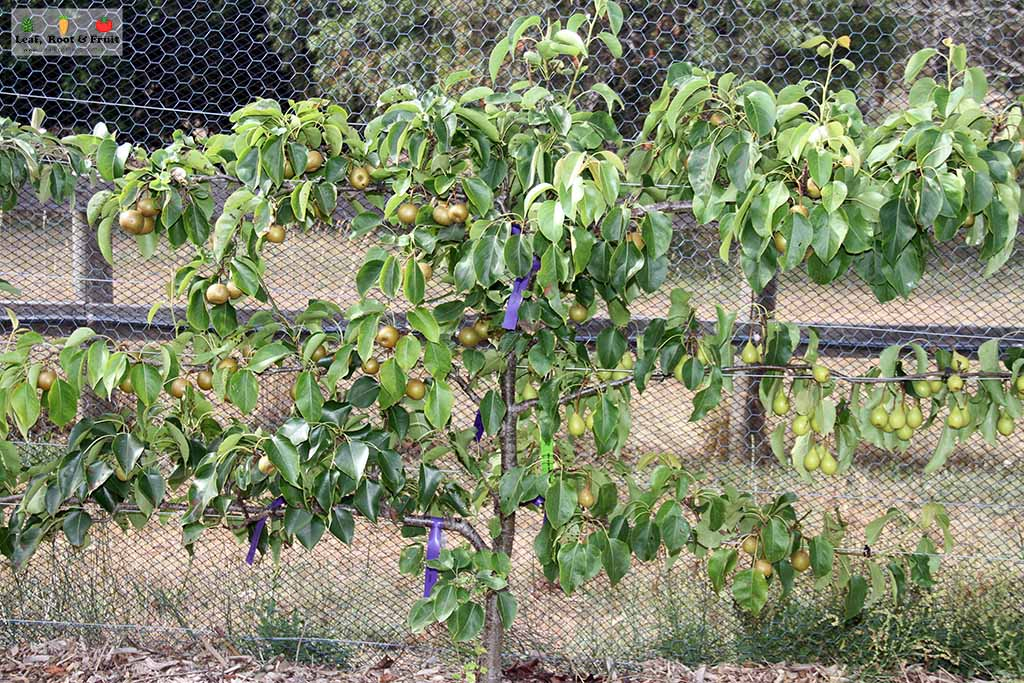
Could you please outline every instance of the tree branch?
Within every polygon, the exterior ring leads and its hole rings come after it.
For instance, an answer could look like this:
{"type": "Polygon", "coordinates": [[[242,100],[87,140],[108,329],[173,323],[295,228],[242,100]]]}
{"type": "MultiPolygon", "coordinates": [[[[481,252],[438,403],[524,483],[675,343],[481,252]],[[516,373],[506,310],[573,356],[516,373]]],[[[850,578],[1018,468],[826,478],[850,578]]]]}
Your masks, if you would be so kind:
{"type": "MultiPolygon", "coordinates": [[[[209,519],[237,520],[243,522],[242,527],[246,527],[260,520],[284,516],[286,508],[271,510],[266,508],[255,514],[249,514],[247,508],[241,504],[231,504],[224,514],[209,509],[204,511],[203,517],[209,519]]],[[[486,550],[490,548],[474,527],[467,520],[456,517],[443,517],[441,523],[441,528],[461,535],[477,550],[486,550]]],[[[430,528],[434,522],[433,517],[424,515],[400,515],[392,508],[386,506],[382,507],[382,517],[395,524],[424,528],[430,528]]],[[[186,512],[191,506],[181,503],[162,503],[155,512],[186,512]]],[[[143,512],[136,504],[121,504],[116,507],[111,517],[120,514],[135,514],[143,512]]],[[[16,506],[23,498],[23,493],[0,498],[0,506],[16,506]]],[[[70,500],[61,509],[86,506],[82,501],[70,500]]],[[[349,505],[338,505],[343,509],[355,515],[364,516],[357,509],[349,505]]],[[[317,506],[318,511],[323,515],[324,511],[317,506]]]]}
{"type": "MultiPolygon", "coordinates": [[[[595,384],[563,397],[558,400],[556,405],[561,405],[594,395],[608,389],[628,384],[634,382],[634,377],[631,371],[628,376],[624,378],[601,384],[595,384]]],[[[513,415],[517,415],[530,409],[538,404],[539,399],[531,399],[529,400],[516,403],[509,409],[513,415]]],[[[667,377],[662,374],[661,378],[667,377]]]]}
{"type": "Polygon", "coordinates": [[[634,214],[644,214],[656,211],[672,213],[677,213],[692,209],[692,201],[668,201],[647,205],[636,206],[631,209],[634,214]]]}
{"type": "Polygon", "coordinates": [[[480,405],[482,399],[471,387],[469,381],[462,377],[456,370],[452,370],[448,375],[464,392],[471,400],[480,405]]]}

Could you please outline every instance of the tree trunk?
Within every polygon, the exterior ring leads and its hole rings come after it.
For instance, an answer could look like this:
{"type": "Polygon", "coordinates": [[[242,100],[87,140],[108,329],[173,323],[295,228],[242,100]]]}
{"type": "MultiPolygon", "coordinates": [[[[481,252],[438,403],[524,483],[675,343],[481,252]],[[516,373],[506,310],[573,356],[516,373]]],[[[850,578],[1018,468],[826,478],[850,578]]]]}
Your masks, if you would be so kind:
{"type": "MultiPolygon", "coordinates": [[[[517,440],[516,436],[517,414],[512,410],[515,403],[516,354],[511,353],[501,377],[501,394],[507,409],[500,431],[501,471],[503,475],[517,465],[517,440]]],[[[503,629],[498,608],[498,593],[492,591],[487,596],[483,639],[484,653],[482,662],[485,683],[500,683],[503,677],[501,658],[503,642],[503,629]]],[[[497,493],[494,497],[494,513],[500,520],[500,532],[494,543],[493,548],[495,552],[503,552],[511,558],[516,528],[516,510],[507,515],[502,514],[497,493]]]]}
{"type": "MultiPolygon", "coordinates": [[[[756,462],[772,458],[770,440],[767,430],[766,407],[761,404],[759,396],[761,377],[750,377],[747,383],[744,426],[745,451],[750,453],[756,462]]],[[[757,315],[753,310],[748,326],[748,333],[755,345],[763,344],[764,340],[758,323],[760,319],[771,317],[775,310],[777,295],[777,278],[772,278],[761,293],[754,298],[754,303],[760,307],[757,315]]]]}

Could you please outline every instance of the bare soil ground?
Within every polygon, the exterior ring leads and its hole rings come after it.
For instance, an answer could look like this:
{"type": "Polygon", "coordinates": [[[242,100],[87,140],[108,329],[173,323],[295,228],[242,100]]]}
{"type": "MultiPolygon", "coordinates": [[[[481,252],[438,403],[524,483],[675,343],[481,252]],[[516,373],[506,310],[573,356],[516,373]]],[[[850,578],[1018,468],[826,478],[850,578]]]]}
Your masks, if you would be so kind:
{"type": "MultiPolygon", "coordinates": [[[[322,667],[297,664],[278,658],[265,662],[239,653],[231,647],[204,642],[190,650],[154,650],[125,645],[89,645],[75,640],[51,640],[43,642],[11,647],[0,655],[0,680],[10,683],[209,683],[216,681],[239,683],[419,683],[465,680],[461,668],[441,663],[437,656],[413,651],[398,652],[357,671],[340,671],[322,667]]],[[[765,665],[722,665],[692,669],[672,662],[657,660],[642,663],[632,672],[611,672],[580,677],[570,672],[553,670],[533,659],[509,666],[505,671],[506,680],[518,683],[611,683],[615,682],[650,683],[843,683],[859,680],[836,666],[779,664],[765,665]]],[[[907,683],[966,683],[967,679],[956,677],[942,671],[930,672],[918,667],[910,667],[894,674],[892,680],[907,683]]]]}

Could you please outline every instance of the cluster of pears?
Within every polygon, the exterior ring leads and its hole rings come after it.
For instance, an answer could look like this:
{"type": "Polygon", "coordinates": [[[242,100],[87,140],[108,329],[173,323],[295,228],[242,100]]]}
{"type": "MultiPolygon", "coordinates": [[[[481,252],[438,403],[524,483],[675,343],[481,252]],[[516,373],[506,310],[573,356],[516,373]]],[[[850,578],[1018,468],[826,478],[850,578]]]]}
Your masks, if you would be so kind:
{"type": "Polygon", "coordinates": [[[218,305],[223,304],[231,300],[235,300],[243,296],[244,292],[231,280],[226,283],[222,283],[218,282],[210,284],[205,290],[204,297],[208,304],[213,305],[218,305]]]}
{"type": "MultiPolygon", "coordinates": [[[[432,210],[432,219],[436,224],[447,227],[454,224],[463,223],[469,218],[468,206],[463,202],[455,202],[451,203],[443,202],[435,205],[432,210]]],[[[419,210],[419,206],[412,202],[404,202],[397,208],[396,215],[399,221],[405,225],[415,225],[419,210]]]]}
{"type": "MultiPolygon", "coordinates": [[[[308,173],[314,173],[322,167],[325,161],[325,156],[318,150],[314,149],[307,152],[305,168],[303,172],[308,173]]],[[[284,162],[283,175],[285,179],[290,179],[294,177],[295,173],[291,162],[286,158],[284,162]]]]}
{"type": "MultiPolygon", "coordinates": [[[[909,409],[907,406],[908,398],[904,395],[892,401],[892,407],[887,409],[886,405],[889,401],[885,398],[873,407],[869,415],[869,421],[875,427],[887,433],[894,433],[901,441],[909,441],[915,432],[925,421],[924,415],[919,403],[915,401],[911,402],[909,409]]],[[[960,410],[958,407],[953,410],[960,410]]]]}
{"type": "Polygon", "coordinates": [[[460,346],[469,349],[474,348],[479,345],[487,342],[492,338],[496,341],[500,336],[500,330],[490,330],[490,321],[481,315],[473,324],[464,326],[457,332],[456,338],[460,346]]]}
{"type": "MultiPolygon", "coordinates": [[[[195,381],[198,388],[204,391],[209,391],[213,389],[214,383],[214,370],[207,368],[196,373],[195,381]]],[[[175,398],[182,398],[190,384],[189,380],[184,377],[178,377],[168,386],[168,393],[175,398]]],[[[229,374],[238,370],[239,366],[238,360],[233,357],[229,356],[220,360],[215,367],[217,369],[222,369],[229,374]]]]}
{"type": "Polygon", "coordinates": [[[629,376],[632,372],[635,364],[633,356],[631,352],[627,350],[621,356],[614,369],[601,369],[596,372],[596,376],[599,381],[604,382],[621,379],[629,376]]]}
{"type": "MultiPolygon", "coordinates": [[[[759,537],[755,532],[744,538],[740,546],[743,552],[755,558],[753,569],[767,578],[773,574],[773,564],[762,556],[762,544],[759,537]]],[[[807,570],[811,565],[809,552],[803,548],[799,548],[790,555],[790,563],[795,571],[801,573],[807,570]]]]}
{"type": "MultiPolygon", "coordinates": [[[[745,364],[752,365],[757,365],[763,363],[763,350],[760,345],[755,346],[749,339],[744,346],[740,355],[741,359],[745,364]]],[[[820,363],[816,363],[811,368],[813,379],[820,384],[827,384],[831,378],[831,372],[828,367],[820,363]]],[[[782,415],[788,412],[788,402],[784,394],[781,392],[775,396],[778,401],[781,394],[781,400],[785,402],[786,408],[775,411],[777,415],[782,415]]]]}
{"type": "Polygon", "coordinates": [[[806,471],[811,472],[819,470],[825,475],[828,476],[835,474],[838,468],[838,462],[829,449],[821,441],[814,441],[810,446],[803,459],[803,466],[806,471]]]}
{"type": "Polygon", "coordinates": [[[589,431],[593,431],[594,425],[594,413],[578,408],[569,414],[567,420],[566,428],[569,435],[574,438],[579,438],[589,431]]]}
{"type": "Polygon", "coordinates": [[[156,201],[147,194],[138,199],[133,208],[122,210],[118,217],[119,226],[126,232],[133,235],[143,235],[152,233],[156,226],[156,218],[159,214],[159,207],[156,201]]]}
{"type": "MultiPolygon", "coordinates": [[[[401,335],[398,329],[392,325],[388,324],[380,327],[375,338],[376,343],[385,350],[389,351],[395,348],[401,339],[401,335]]],[[[406,384],[405,395],[412,400],[419,400],[424,398],[427,388],[425,382],[418,378],[409,378],[406,384]]],[[[374,356],[362,362],[361,368],[364,373],[375,376],[379,371],[380,363],[374,356]]]]}

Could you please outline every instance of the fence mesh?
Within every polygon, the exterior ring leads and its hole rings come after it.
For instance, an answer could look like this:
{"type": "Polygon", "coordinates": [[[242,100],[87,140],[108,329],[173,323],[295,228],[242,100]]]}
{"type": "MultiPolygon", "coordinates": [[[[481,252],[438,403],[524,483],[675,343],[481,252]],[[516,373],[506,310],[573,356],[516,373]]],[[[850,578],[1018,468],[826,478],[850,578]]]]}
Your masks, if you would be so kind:
{"type": "MultiPolygon", "coordinates": [[[[552,18],[587,9],[586,3],[434,0],[156,2],[133,0],[124,4],[124,58],[82,59],[0,55],[0,115],[26,118],[33,106],[47,110],[49,130],[73,131],[103,120],[134,142],[159,145],[175,128],[224,130],[229,112],[255,98],[329,97],[344,104],[357,121],[372,113],[378,93],[399,82],[426,83],[457,68],[479,69],[512,17],[534,11],[552,18]]],[[[91,547],[76,553],[57,540],[22,574],[6,574],[0,589],[0,623],[9,639],[81,631],[167,642],[210,636],[229,638],[266,655],[282,653],[354,666],[383,649],[436,642],[432,634],[410,638],[402,624],[418,591],[417,581],[397,574],[397,555],[405,541],[392,530],[363,526],[353,548],[328,540],[311,552],[287,549],[279,566],[265,560],[251,570],[240,562],[245,550],[228,531],[211,532],[188,558],[172,525],[123,533],[110,523],[95,533],[91,547]]],[[[901,65],[912,51],[949,37],[962,42],[1001,92],[1024,89],[1021,10],[996,1],[839,2],[834,0],[674,2],[624,2],[623,59],[600,58],[591,79],[607,81],[626,101],[618,120],[625,136],[634,135],[651,96],[673,62],[687,60],[778,84],[816,76],[823,65],[797,46],[811,33],[849,34],[859,75],[847,81],[870,104],[866,115],[878,119],[904,96],[901,65]]],[[[688,423],[690,396],[675,385],[655,385],[636,401],[629,458],[653,451],[676,452],[686,465],[763,495],[794,489],[814,507],[839,511],[856,533],[887,508],[936,501],[948,506],[957,543],[950,569],[966,576],[989,570],[1020,578],[1024,564],[1024,440],[1018,435],[993,449],[979,438],[961,446],[943,471],[926,478],[919,473],[933,446],[925,435],[905,456],[861,449],[853,475],[808,486],[775,461],[765,443],[774,419],[751,433],[752,395],[739,379],[736,390],[708,419],[688,423]]],[[[780,643],[796,635],[813,642],[815,620],[801,615],[820,599],[803,594],[754,623],[712,592],[697,563],[639,567],[614,591],[601,579],[570,598],[545,581],[528,550],[541,520],[527,520],[517,542],[515,584],[523,611],[509,639],[513,653],[543,652],[583,662],[634,661],[661,654],[693,661],[770,657],[758,635],[772,629],[780,643]]],[[[804,274],[785,274],[764,302],[779,319],[817,326],[835,367],[864,368],[865,358],[894,342],[912,339],[968,352],[995,336],[1024,342],[1024,260],[1019,251],[997,275],[983,280],[971,248],[953,245],[939,249],[912,300],[881,304],[851,275],[824,289],[810,283],[804,274]]],[[[130,342],[170,333],[167,311],[146,323],[149,304],[160,299],[178,256],[165,250],[144,261],[127,236],[115,236],[115,266],[106,266],[80,213],[23,195],[16,208],[0,215],[0,275],[22,291],[4,302],[23,322],[56,337],[84,323],[130,342]]],[[[334,225],[295,235],[268,260],[268,282],[282,308],[297,311],[312,297],[347,303],[356,297],[351,279],[366,244],[347,238],[343,206],[334,225]]],[[[713,319],[715,304],[742,310],[752,298],[736,267],[718,261],[716,231],[678,219],[671,284],[693,290],[702,319],[713,319]]],[[[256,420],[271,426],[286,413],[289,376],[264,389],[256,420]]],[[[48,457],[62,434],[40,432],[25,447],[29,458],[48,457]]],[[[641,305],[639,315],[663,315],[668,302],[654,297],[641,305]]],[[[456,419],[470,422],[473,408],[464,405],[456,419]]],[[[12,3],[1,3],[5,28],[12,3]]]]}

